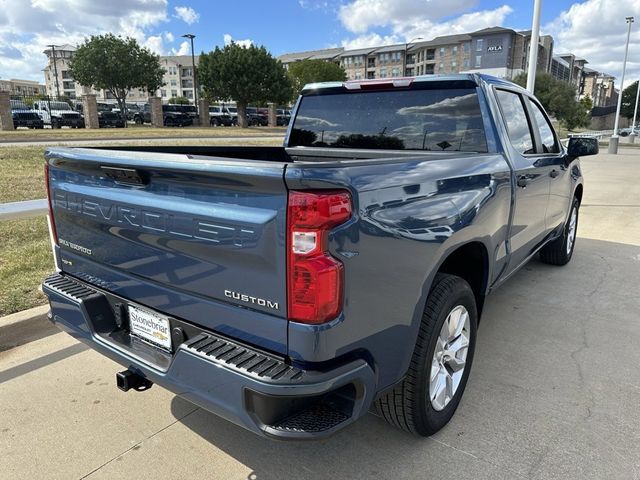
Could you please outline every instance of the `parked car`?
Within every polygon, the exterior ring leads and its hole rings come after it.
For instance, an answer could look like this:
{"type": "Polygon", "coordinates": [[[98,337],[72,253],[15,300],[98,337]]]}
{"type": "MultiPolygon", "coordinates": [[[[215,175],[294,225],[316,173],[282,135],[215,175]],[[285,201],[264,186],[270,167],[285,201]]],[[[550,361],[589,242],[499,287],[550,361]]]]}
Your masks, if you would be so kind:
{"type": "Polygon", "coordinates": [[[290,111],[285,109],[277,109],[276,114],[277,112],[277,116],[276,118],[278,127],[279,126],[286,126],[289,124],[290,118],[290,111]]]}
{"type": "MultiPolygon", "coordinates": [[[[619,135],[623,137],[629,136],[632,132],[632,127],[627,127],[619,130],[619,135]]],[[[635,126],[635,130],[636,135],[640,134],[640,124],[639,124],[635,126]]]]}
{"type": "Polygon", "coordinates": [[[302,90],[284,147],[248,146],[146,146],[112,149],[51,147],[45,152],[53,250],[58,271],[42,285],[51,305],[50,319],[71,335],[124,366],[115,379],[121,390],[146,390],[156,382],[199,406],[265,437],[284,439],[323,438],[342,429],[373,409],[398,428],[423,436],[437,432],[451,419],[465,390],[477,344],[476,333],[486,297],[537,254],[545,264],[566,265],[573,257],[583,183],[579,157],[598,153],[597,138],[572,137],[564,148],[538,100],[526,90],[506,80],[479,74],[416,77],[400,84],[390,79],[370,90],[366,81],[318,84],[302,90]]]}
{"type": "Polygon", "coordinates": [[[268,126],[268,117],[263,114],[259,112],[258,108],[254,107],[246,107],[246,114],[247,122],[249,126],[268,126]]]}
{"type": "Polygon", "coordinates": [[[193,123],[197,122],[198,113],[196,108],[194,105],[172,104],[163,106],[165,107],[167,112],[173,112],[182,113],[191,117],[193,123]]]}
{"type": "Polygon", "coordinates": [[[40,116],[21,100],[15,100],[10,100],[12,118],[13,120],[14,128],[22,127],[38,129],[44,128],[44,123],[40,116]]]}
{"type": "MultiPolygon", "coordinates": [[[[163,115],[163,122],[165,126],[187,126],[192,125],[193,119],[191,116],[184,113],[178,109],[173,108],[175,105],[162,105],[163,115]]],[[[144,104],[139,111],[134,114],[133,119],[136,124],[151,123],[151,110],[149,104],[144,104]]]]}
{"type": "Polygon", "coordinates": [[[233,123],[233,119],[231,115],[225,107],[221,106],[210,106],[209,109],[210,124],[213,126],[231,126],[233,123]]]}
{"type": "Polygon", "coordinates": [[[67,102],[60,101],[38,100],[33,103],[33,109],[42,119],[45,125],[49,125],[52,128],[60,128],[66,126],[73,128],[85,128],[84,117],[72,108],[67,102]]]}
{"type": "Polygon", "coordinates": [[[114,128],[125,128],[125,122],[119,112],[109,111],[103,110],[98,112],[98,118],[99,128],[113,127],[114,128]]]}

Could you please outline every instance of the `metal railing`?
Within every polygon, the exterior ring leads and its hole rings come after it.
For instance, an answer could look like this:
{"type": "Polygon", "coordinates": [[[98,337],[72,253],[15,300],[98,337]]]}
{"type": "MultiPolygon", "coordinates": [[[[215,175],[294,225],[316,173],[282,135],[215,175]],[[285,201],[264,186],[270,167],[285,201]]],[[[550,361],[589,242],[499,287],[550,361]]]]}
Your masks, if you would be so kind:
{"type": "Polygon", "coordinates": [[[35,200],[30,200],[0,204],[0,221],[11,220],[17,220],[40,216],[48,213],[48,203],[46,199],[39,199],[35,200]]]}

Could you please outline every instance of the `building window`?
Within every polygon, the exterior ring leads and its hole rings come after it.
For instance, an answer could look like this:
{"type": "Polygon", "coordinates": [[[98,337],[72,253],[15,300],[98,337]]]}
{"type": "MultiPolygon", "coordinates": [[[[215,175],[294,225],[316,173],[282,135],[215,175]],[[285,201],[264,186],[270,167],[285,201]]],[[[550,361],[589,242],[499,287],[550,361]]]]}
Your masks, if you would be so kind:
{"type": "Polygon", "coordinates": [[[452,53],[453,55],[457,55],[458,51],[458,46],[453,46],[452,49],[452,53]]]}
{"type": "Polygon", "coordinates": [[[182,77],[192,77],[193,75],[192,68],[188,67],[190,68],[183,68],[182,71],[182,77]]]}
{"type": "Polygon", "coordinates": [[[380,78],[386,78],[387,74],[387,72],[386,68],[381,68],[380,71],[380,78]]]}
{"type": "Polygon", "coordinates": [[[413,76],[414,74],[414,68],[407,68],[406,71],[406,75],[409,76],[413,76]]]}
{"type": "Polygon", "coordinates": [[[174,87],[177,86],[177,81],[175,79],[171,79],[170,82],[170,86],[174,87]]]}
{"type": "Polygon", "coordinates": [[[182,92],[182,96],[187,98],[189,99],[193,98],[193,94],[192,90],[183,90],[182,92]]]}
{"type": "Polygon", "coordinates": [[[359,80],[363,78],[362,74],[363,73],[359,71],[355,73],[355,80],[359,80]]]}
{"type": "Polygon", "coordinates": [[[415,55],[413,54],[408,54],[406,59],[406,63],[409,64],[414,64],[415,62],[415,55]]]}
{"type": "Polygon", "coordinates": [[[173,97],[177,97],[178,95],[178,94],[177,90],[171,90],[171,96],[173,97]]]}
{"type": "Polygon", "coordinates": [[[374,71],[371,71],[367,72],[367,79],[375,79],[375,73],[374,71]]]}
{"type": "Polygon", "coordinates": [[[167,95],[167,91],[165,89],[161,89],[160,92],[160,96],[162,97],[166,97],[167,95]]]}
{"type": "Polygon", "coordinates": [[[464,53],[469,53],[470,51],[470,43],[466,42],[463,45],[463,49],[464,53]]]}
{"type": "Polygon", "coordinates": [[[426,52],[426,60],[434,60],[435,56],[435,49],[428,49],[426,52]]]}
{"type": "Polygon", "coordinates": [[[442,71],[444,69],[444,65],[445,64],[441,63],[439,65],[439,71],[442,71]]]}
{"type": "Polygon", "coordinates": [[[481,51],[483,50],[483,39],[477,39],[476,42],[476,51],[480,52],[481,51]]]}
{"type": "Polygon", "coordinates": [[[376,67],[375,66],[375,58],[368,58],[367,66],[370,68],[376,67]]]}
{"type": "Polygon", "coordinates": [[[477,68],[481,67],[481,56],[479,55],[475,57],[475,67],[477,68]]]}
{"type": "Polygon", "coordinates": [[[189,80],[191,79],[187,80],[183,80],[182,83],[182,87],[185,88],[193,88],[193,80],[189,80]]]}
{"type": "Polygon", "coordinates": [[[399,70],[399,68],[395,67],[394,67],[391,72],[391,76],[394,77],[398,77],[400,75],[399,70]]]}
{"type": "Polygon", "coordinates": [[[63,70],[61,73],[63,79],[70,79],[72,78],[68,71],[67,70],[63,70]]]}
{"type": "Polygon", "coordinates": [[[457,61],[453,60],[452,59],[451,66],[452,68],[456,68],[457,66],[457,61]]]}
{"type": "Polygon", "coordinates": [[[463,67],[465,68],[469,68],[470,64],[468,57],[467,59],[466,57],[463,61],[463,67]]]}
{"type": "Polygon", "coordinates": [[[424,66],[424,74],[434,74],[434,64],[429,64],[424,66]]]}
{"type": "Polygon", "coordinates": [[[442,57],[444,56],[445,52],[445,48],[443,47],[442,46],[439,50],[439,56],[442,57]]]}

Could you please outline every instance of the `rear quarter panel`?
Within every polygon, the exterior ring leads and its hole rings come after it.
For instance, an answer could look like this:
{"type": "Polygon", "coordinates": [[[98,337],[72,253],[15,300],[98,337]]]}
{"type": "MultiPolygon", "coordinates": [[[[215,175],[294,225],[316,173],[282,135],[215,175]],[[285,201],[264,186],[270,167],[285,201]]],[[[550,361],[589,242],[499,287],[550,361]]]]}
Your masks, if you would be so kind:
{"type": "Polygon", "coordinates": [[[406,159],[354,161],[342,164],[297,164],[287,167],[285,177],[288,189],[341,188],[351,191],[354,204],[354,217],[330,235],[330,249],[345,265],[345,303],[340,317],[325,325],[311,326],[290,322],[288,347],[289,355],[298,362],[321,362],[357,352],[368,357],[377,371],[379,388],[383,389],[401,379],[409,365],[428,291],[439,266],[450,252],[468,242],[479,241],[486,247],[490,266],[488,285],[498,276],[506,262],[505,242],[511,202],[511,181],[509,165],[500,154],[462,154],[456,157],[426,156],[406,159]]]}

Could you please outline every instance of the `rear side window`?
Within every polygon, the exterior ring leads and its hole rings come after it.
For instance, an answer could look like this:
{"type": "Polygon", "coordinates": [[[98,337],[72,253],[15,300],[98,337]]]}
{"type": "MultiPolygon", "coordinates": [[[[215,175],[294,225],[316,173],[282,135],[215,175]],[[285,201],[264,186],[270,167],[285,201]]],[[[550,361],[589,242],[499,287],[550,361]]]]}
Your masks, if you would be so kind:
{"type": "Polygon", "coordinates": [[[502,111],[502,115],[506,125],[510,142],[517,151],[522,154],[531,154],[535,153],[532,136],[522,100],[519,94],[503,90],[497,90],[497,97],[502,111]]]}
{"type": "Polygon", "coordinates": [[[289,140],[289,146],[309,146],[316,147],[445,151],[486,152],[487,146],[480,106],[475,88],[440,88],[430,89],[370,91],[302,96],[289,140]]]}
{"type": "Polygon", "coordinates": [[[535,102],[531,101],[530,102],[535,120],[538,126],[541,143],[542,152],[538,153],[559,153],[559,148],[552,127],[540,108],[535,102]]]}

